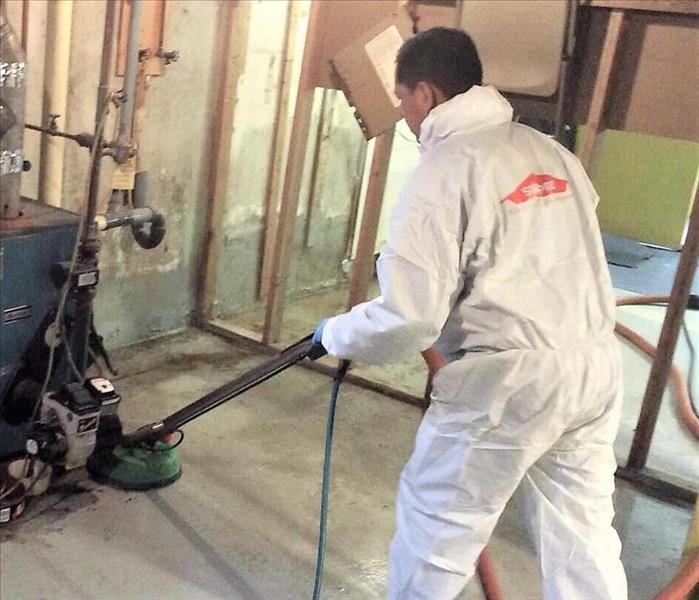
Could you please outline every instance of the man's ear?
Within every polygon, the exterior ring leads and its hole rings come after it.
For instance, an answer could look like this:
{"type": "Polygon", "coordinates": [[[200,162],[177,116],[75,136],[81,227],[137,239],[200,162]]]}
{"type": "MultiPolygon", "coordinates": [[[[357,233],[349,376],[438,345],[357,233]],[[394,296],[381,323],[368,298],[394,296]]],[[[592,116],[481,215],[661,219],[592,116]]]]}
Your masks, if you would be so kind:
{"type": "Polygon", "coordinates": [[[437,99],[435,95],[435,91],[429,83],[424,81],[417,82],[414,93],[420,107],[428,112],[438,104],[437,99]]]}

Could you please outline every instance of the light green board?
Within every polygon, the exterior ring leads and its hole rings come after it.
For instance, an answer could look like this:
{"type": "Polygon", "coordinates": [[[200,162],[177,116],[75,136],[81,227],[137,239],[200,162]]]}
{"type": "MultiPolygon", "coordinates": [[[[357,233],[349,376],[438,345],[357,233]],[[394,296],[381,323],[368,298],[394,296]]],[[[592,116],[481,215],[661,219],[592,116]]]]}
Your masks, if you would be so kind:
{"type": "MultiPolygon", "coordinates": [[[[699,177],[699,143],[622,131],[606,130],[598,137],[596,151],[591,168],[591,178],[600,197],[598,213],[602,230],[609,233],[653,244],[679,249],[699,177]]],[[[578,130],[577,149],[582,147],[586,128],[581,126],[578,130]]]]}

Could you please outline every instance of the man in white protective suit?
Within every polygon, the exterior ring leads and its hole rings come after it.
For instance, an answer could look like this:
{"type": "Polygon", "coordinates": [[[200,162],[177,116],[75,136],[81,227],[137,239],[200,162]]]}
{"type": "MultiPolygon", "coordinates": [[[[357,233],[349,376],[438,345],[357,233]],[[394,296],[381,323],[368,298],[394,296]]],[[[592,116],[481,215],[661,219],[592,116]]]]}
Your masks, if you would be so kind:
{"type": "Polygon", "coordinates": [[[595,210],[599,198],[578,159],[555,141],[529,127],[512,122],[512,106],[492,87],[483,87],[480,59],[470,38],[458,29],[434,28],[405,41],[396,60],[396,90],[407,124],[419,140],[422,160],[402,190],[392,216],[388,241],[376,265],[382,295],[321,323],[313,336],[317,347],[335,357],[377,364],[405,359],[421,351],[435,374],[430,405],[417,432],[414,450],[401,476],[397,498],[397,525],[389,559],[388,596],[391,600],[452,600],[461,593],[508,500],[520,486],[527,522],[538,552],[544,598],[560,600],[626,600],[627,582],[620,558],[621,543],[612,525],[615,461],[612,444],[617,431],[621,398],[620,354],[614,335],[615,303],[595,210]]]}

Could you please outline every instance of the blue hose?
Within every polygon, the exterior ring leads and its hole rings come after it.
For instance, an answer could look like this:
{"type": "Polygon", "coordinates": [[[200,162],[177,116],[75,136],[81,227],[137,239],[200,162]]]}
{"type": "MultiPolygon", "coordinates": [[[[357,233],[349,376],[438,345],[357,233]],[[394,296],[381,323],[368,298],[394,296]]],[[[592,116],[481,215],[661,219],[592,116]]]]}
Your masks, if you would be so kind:
{"type": "Polygon", "coordinates": [[[314,587],[313,600],[320,600],[327,533],[327,527],[330,484],[330,475],[332,448],[333,433],[336,405],[339,394],[340,386],[349,367],[350,361],[342,360],[337,370],[334,378],[333,387],[329,401],[326,431],[321,501],[319,532],[314,587]]]}

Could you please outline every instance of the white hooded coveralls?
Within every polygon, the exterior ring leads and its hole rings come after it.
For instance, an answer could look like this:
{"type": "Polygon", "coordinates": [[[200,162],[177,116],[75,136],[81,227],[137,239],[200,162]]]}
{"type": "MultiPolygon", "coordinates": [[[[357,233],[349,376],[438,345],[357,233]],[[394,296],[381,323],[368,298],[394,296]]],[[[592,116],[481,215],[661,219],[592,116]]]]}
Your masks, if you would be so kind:
{"type": "Polygon", "coordinates": [[[462,591],[507,501],[521,484],[527,521],[538,553],[545,598],[561,600],[624,600],[627,596],[625,575],[620,560],[620,541],[612,525],[615,460],[611,446],[617,431],[621,396],[620,355],[614,335],[614,299],[595,212],[598,197],[577,158],[553,140],[531,128],[512,122],[512,106],[492,88],[476,86],[433,109],[420,127],[421,161],[400,194],[391,222],[389,237],[376,266],[382,295],[326,322],[321,342],[332,356],[374,363],[402,360],[435,345],[451,362],[435,376],[431,403],[418,430],[414,451],[401,476],[397,500],[397,530],[390,550],[388,596],[391,600],[452,600],[462,591]]]}

